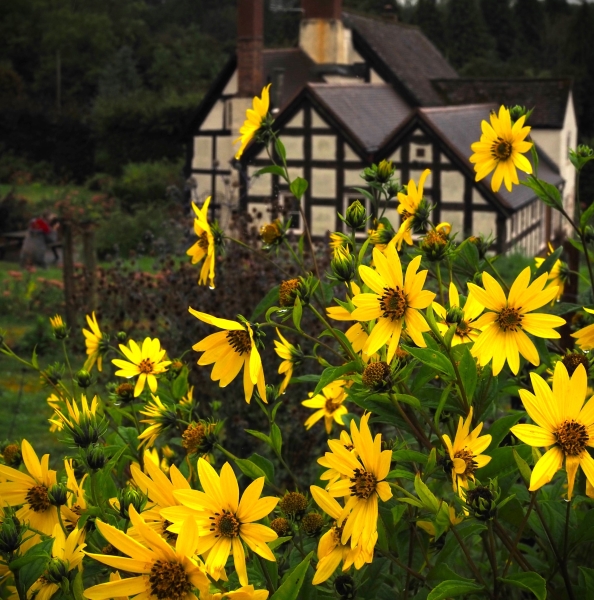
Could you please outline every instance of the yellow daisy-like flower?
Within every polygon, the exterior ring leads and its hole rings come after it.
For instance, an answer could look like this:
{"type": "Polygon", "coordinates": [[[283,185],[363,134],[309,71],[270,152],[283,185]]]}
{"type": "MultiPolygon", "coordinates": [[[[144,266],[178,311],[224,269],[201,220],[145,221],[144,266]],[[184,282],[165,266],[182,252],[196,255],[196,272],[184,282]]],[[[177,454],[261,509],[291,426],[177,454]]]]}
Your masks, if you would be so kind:
{"type": "Polygon", "coordinates": [[[318,409],[305,421],[305,426],[308,430],[323,417],[327,434],[331,434],[333,421],[340,425],[344,425],[342,418],[348,412],[347,408],[342,405],[346,397],[346,393],[345,386],[347,382],[343,380],[336,380],[323,388],[320,393],[314,395],[310,393],[310,398],[302,402],[302,405],[311,408],[318,409]]]}
{"type": "MultiPolygon", "coordinates": [[[[198,554],[206,554],[206,570],[214,579],[219,579],[230,554],[233,554],[234,565],[241,585],[248,586],[248,580],[243,542],[255,553],[270,561],[277,560],[266,543],[277,539],[277,534],[270,528],[254,522],[266,517],[274,508],[278,502],[278,497],[260,497],[264,484],[264,477],[254,480],[246,489],[240,499],[237,479],[229,462],[222,466],[220,477],[206,460],[198,458],[198,474],[203,491],[191,490],[174,490],[174,497],[186,507],[196,511],[196,519],[200,533],[200,537],[195,547],[198,554]]],[[[162,516],[173,523],[168,530],[178,533],[185,524],[179,519],[187,513],[179,508],[173,507],[161,511],[162,516]]]]}
{"type": "Polygon", "coordinates": [[[187,250],[187,255],[191,256],[191,262],[194,264],[204,261],[201,269],[200,276],[198,281],[199,285],[208,285],[214,289],[215,265],[215,243],[211,228],[208,219],[208,211],[211,198],[210,195],[205,201],[200,210],[195,203],[192,203],[192,207],[196,215],[194,222],[194,231],[199,240],[192,247],[187,250]]]}
{"type": "MultiPolygon", "coordinates": [[[[115,581],[121,581],[121,577],[119,573],[119,571],[114,571],[110,573],[109,580],[110,582],[115,581]]],[[[113,600],[129,600],[129,596],[117,596],[119,597],[114,597],[113,600]]]]}
{"type": "Polygon", "coordinates": [[[134,596],[141,599],[158,598],[167,598],[173,600],[198,600],[193,590],[208,591],[209,581],[203,570],[192,558],[199,543],[199,535],[195,520],[190,517],[184,522],[174,548],[148,526],[131,504],[129,511],[131,523],[142,539],[142,544],[114,527],[99,520],[96,521],[97,528],[106,540],[127,557],[86,553],[90,557],[111,567],[130,573],[137,573],[134,577],[112,581],[94,586],[85,590],[84,595],[91,600],[108,600],[118,596],[134,596]]]}
{"type": "Polygon", "coordinates": [[[330,240],[329,245],[333,252],[333,258],[340,257],[342,251],[347,250],[351,250],[352,246],[351,242],[349,238],[343,234],[338,232],[333,232],[335,233],[330,233],[330,240]]]}
{"type": "Polygon", "coordinates": [[[267,402],[264,374],[261,358],[255,342],[252,328],[249,323],[241,323],[212,316],[189,308],[189,312],[202,321],[224,330],[210,335],[193,346],[194,351],[204,352],[198,361],[198,365],[204,365],[215,364],[211,373],[211,379],[219,382],[219,387],[225,387],[235,379],[242,367],[244,368],[243,381],[246,402],[250,403],[255,384],[263,402],[267,402]]]}
{"type": "MultiPolygon", "coordinates": [[[[28,473],[23,472],[4,465],[0,465],[0,476],[3,480],[0,484],[0,496],[3,504],[10,506],[23,506],[15,513],[21,523],[28,522],[31,527],[49,536],[53,535],[54,527],[59,523],[57,509],[50,503],[48,491],[51,486],[57,483],[55,470],[49,469],[49,454],[45,454],[40,461],[30,443],[24,439],[21,445],[22,458],[28,473]]],[[[39,541],[39,536],[35,534],[21,546],[23,553],[39,541]]]]}
{"type": "Polygon", "coordinates": [[[492,435],[479,436],[484,424],[480,423],[470,432],[472,421],[473,410],[472,406],[466,419],[460,418],[453,444],[447,433],[442,436],[447,447],[452,466],[452,481],[454,490],[462,496],[464,489],[468,488],[468,479],[474,480],[474,472],[490,462],[491,457],[481,454],[491,444],[492,435]]]}
{"type": "Polygon", "coordinates": [[[427,176],[432,172],[426,168],[421,175],[419,182],[418,189],[413,179],[409,181],[406,194],[400,191],[397,196],[399,203],[397,211],[401,216],[401,224],[395,236],[397,248],[400,251],[403,240],[409,245],[413,244],[412,236],[413,222],[419,208],[423,200],[423,189],[427,176]]]}
{"type": "Polygon", "coordinates": [[[422,289],[427,275],[426,270],[417,273],[421,260],[421,255],[414,257],[409,264],[403,280],[401,261],[392,242],[384,253],[374,247],[373,256],[375,270],[362,264],[359,268],[359,274],[373,293],[362,293],[354,296],[353,303],[357,307],[351,316],[358,321],[377,320],[363,349],[369,356],[375,353],[385,344],[389,344],[386,362],[390,363],[397,349],[403,326],[406,325],[407,333],[420,348],[426,346],[422,333],[430,329],[424,317],[419,311],[430,305],[436,295],[432,292],[422,289]]]}
{"type": "Polygon", "coordinates": [[[86,352],[88,356],[83,368],[90,372],[96,362],[98,371],[102,372],[102,359],[108,347],[98,324],[94,310],[91,316],[86,315],[86,319],[90,330],[82,329],[82,332],[85,338],[86,352]]]}
{"type": "MultiPolygon", "coordinates": [[[[569,273],[568,266],[562,261],[559,258],[554,264],[551,269],[548,276],[549,282],[558,287],[558,293],[551,303],[553,305],[562,298],[569,273]]],[[[541,257],[535,257],[535,264],[538,269],[546,259],[541,257]]],[[[555,251],[549,241],[548,248],[549,246],[549,255],[555,251]]]]}
{"type": "Polygon", "coordinates": [[[246,119],[240,130],[240,137],[233,142],[235,144],[240,141],[241,143],[240,147],[235,155],[235,159],[239,160],[248,144],[254,137],[265,121],[268,113],[270,100],[269,95],[270,83],[262,89],[261,98],[254,96],[253,103],[253,108],[246,111],[246,119]]]}
{"type": "Polygon", "coordinates": [[[139,412],[150,418],[141,420],[142,423],[148,424],[148,426],[138,437],[140,447],[145,443],[147,448],[151,448],[161,433],[169,427],[177,425],[177,416],[174,410],[163,403],[158,396],[151,394],[152,400],[148,402],[144,409],[139,412]]]}
{"type": "MultiPolygon", "coordinates": [[[[594,323],[581,329],[575,333],[571,334],[577,340],[577,344],[581,349],[585,351],[590,350],[594,348],[594,323]]],[[[594,310],[584,307],[583,308],[586,312],[590,314],[594,314],[594,310]]]]}
{"type": "MultiPolygon", "coordinates": [[[[52,563],[57,566],[58,563],[61,567],[59,570],[61,574],[79,568],[84,557],[84,553],[83,549],[86,545],[84,542],[84,531],[76,528],[66,537],[60,525],[55,525],[52,535],[54,541],[52,547],[52,563]]],[[[27,593],[27,597],[30,598],[34,596],[36,600],[49,600],[57,592],[61,589],[59,583],[56,583],[56,578],[49,569],[37,581],[32,584],[27,593]]]]}
{"type": "Polygon", "coordinates": [[[320,539],[317,552],[318,556],[318,562],[316,566],[316,572],[312,581],[312,585],[317,585],[327,580],[335,571],[342,560],[343,564],[342,571],[348,571],[353,564],[358,571],[367,563],[371,563],[373,559],[373,549],[377,541],[378,535],[376,530],[369,539],[354,547],[349,544],[343,544],[341,540],[345,522],[341,526],[337,525],[344,508],[327,492],[317,486],[311,486],[311,492],[314,499],[321,509],[335,520],[333,526],[320,539]]]}
{"type": "Polygon", "coordinates": [[[66,505],[61,506],[61,513],[64,520],[74,526],[77,524],[81,514],[87,507],[84,489],[84,484],[88,474],[84,475],[80,482],[77,481],[74,470],[72,459],[66,459],[64,463],[67,476],[67,480],[66,484],[68,489],[71,493],[68,496],[66,505]]]}
{"type": "Polygon", "coordinates": [[[267,600],[269,593],[267,590],[257,590],[251,585],[247,585],[233,591],[226,592],[208,593],[201,595],[200,600],[222,600],[226,599],[237,600],[267,600]]]}
{"type": "Polygon", "coordinates": [[[480,365],[484,366],[493,358],[493,375],[498,375],[507,360],[513,374],[517,374],[519,370],[519,353],[536,367],[541,363],[537,349],[525,332],[544,338],[559,338],[560,334],[553,329],[564,324],[565,320],[558,316],[531,312],[550,302],[557,295],[557,286],[550,286],[544,289],[548,276],[546,272],[530,284],[530,268],[526,267],[518,276],[511,287],[507,298],[499,283],[485,271],[482,276],[484,288],[468,282],[470,293],[481,304],[489,310],[475,321],[474,326],[482,331],[471,351],[472,355],[478,358],[480,365]]]}
{"type": "Polygon", "coordinates": [[[387,228],[384,223],[379,223],[375,229],[368,230],[368,234],[371,245],[372,244],[380,250],[384,251],[389,243],[393,238],[395,234],[391,229],[387,228]]]}
{"type": "MultiPolygon", "coordinates": [[[[63,408],[63,399],[59,397],[53,393],[47,398],[47,403],[53,412],[57,412],[63,408]]],[[[63,426],[62,422],[59,420],[54,420],[52,418],[48,419],[50,425],[50,434],[62,430],[63,426]]]]}
{"type": "Polygon", "coordinates": [[[281,341],[274,340],[276,354],[283,360],[280,365],[278,371],[279,374],[284,374],[284,378],[279,388],[279,392],[280,394],[284,393],[292,377],[294,366],[300,364],[302,360],[303,353],[294,346],[294,345],[287,341],[277,327],[276,331],[281,341]]]}
{"type": "Polygon", "coordinates": [[[524,141],[532,129],[528,126],[524,126],[526,115],[521,116],[512,126],[510,111],[502,105],[497,116],[493,110],[490,116],[490,124],[484,119],[481,123],[482,134],[480,140],[470,145],[474,153],[469,159],[474,165],[476,173],[475,181],[480,181],[490,173],[494,171],[491,183],[492,191],[498,192],[503,181],[508,192],[512,190],[512,184],[519,184],[517,168],[528,174],[532,174],[532,165],[523,154],[529,151],[532,147],[532,142],[524,141]]]}
{"type": "Polygon", "coordinates": [[[457,325],[455,334],[452,340],[452,345],[456,345],[476,341],[481,332],[473,324],[483,311],[485,309],[471,294],[467,299],[463,307],[460,306],[460,299],[455,284],[451,282],[449,288],[449,309],[447,309],[436,302],[433,303],[433,309],[443,321],[436,323],[441,334],[445,335],[449,329],[453,324],[457,325]]]}
{"type": "Polygon", "coordinates": [[[138,397],[143,391],[147,382],[151,392],[156,393],[158,386],[156,376],[165,372],[172,361],[163,360],[166,353],[165,349],[161,349],[160,342],[157,338],[152,339],[148,337],[143,342],[141,347],[133,340],[129,340],[129,347],[120,344],[119,348],[129,361],[114,358],[111,362],[121,369],[116,371],[115,375],[127,378],[138,376],[134,391],[134,397],[138,397]]]}
{"type": "Polygon", "coordinates": [[[360,429],[356,425],[355,420],[351,421],[351,435],[356,453],[350,452],[340,440],[328,440],[331,452],[325,452],[325,463],[341,474],[342,478],[326,487],[331,497],[344,497],[348,499],[337,520],[338,526],[342,526],[341,543],[345,545],[350,538],[352,547],[358,546],[360,540],[369,541],[377,530],[378,508],[378,497],[385,502],[393,496],[388,482],[384,481],[389,472],[392,454],[390,450],[381,450],[381,433],[372,438],[368,424],[370,412],[361,418],[360,429]]]}
{"type": "MultiPolygon", "coordinates": [[[[60,430],[66,429],[76,437],[79,431],[82,435],[87,438],[91,436],[98,438],[98,433],[96,415],[98,404],[97,396],[94,396],[90,406],[85,395],[81,394],[81,406],[80,410],[77,403],[73,398],[72,402],[66,398],[65,402],[67,411],[65,411],[60,407],[55,408],[55,419],[50,421],[60,430]],[[63,413],[67,412],[68,416],[63,413]],[[91,430],[95,428],[94,432],[91,430]]],[[[90,439],[89,443],[95,443],[98,439],[90,439]]]]}
{"type": "MultiPolygon", "coordinates": [[[[320,481],[327,481],[326,489],[333,483],[338,480],[347,478],[348,477],[330,466],[325,456],[320,458],[316,461],[322,466],[328,469],[322,473],[320,477],[320,481]]],[[[350,452],[357,456],[357,451],[348,432],[346,430],[342,430],[339,439],[340,443],[350,452]]]]}
{"type": "Polygon", "coordinates": [[[594,486],[594,460],[588,452],[587,447],[594,447],[594,396],[585,404],[587,389],[587,374],[583,365],[579,365],[570,378],[564,364],[559,360],[554,370],[552,390],[538,374],[530,373],[534,394],[522,389],[519,393],[526,411],[535,424],[519,424],[511,428],[512,433],[522,441],[531,446],[548,448],[547,452],[538,460],[532,472],[529,491],[535,491],[550,481],[558,470],[562,469],[564,458],[568,481],[567,498],[571,500],[577,470],[580,465],[590,486],[594,486]]]}

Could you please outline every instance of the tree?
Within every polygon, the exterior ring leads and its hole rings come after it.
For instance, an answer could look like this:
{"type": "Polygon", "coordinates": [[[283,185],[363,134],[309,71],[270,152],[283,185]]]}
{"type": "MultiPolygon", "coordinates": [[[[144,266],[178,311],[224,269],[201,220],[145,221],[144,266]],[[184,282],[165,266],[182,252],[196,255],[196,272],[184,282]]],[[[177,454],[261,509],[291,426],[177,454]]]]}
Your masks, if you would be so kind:
{"type": "Polygon", "coordinates": [[[495,41],[495,49],[500,60],[505,61],[509,60],[514,54],[516,36],[517,34],[512,11],[508,0],[480,0],[480,4],[487,29],[495,41]]]}
{"type": "Polygon", "coordinates": [[[423,32],[440,50],[445,51],[446,47],[446,42],[445,33],[443,25],[443,17],[442,12],[438,6],[436,0],[418,0],[413,15],[413,22],[420,27],[423,32]]]}

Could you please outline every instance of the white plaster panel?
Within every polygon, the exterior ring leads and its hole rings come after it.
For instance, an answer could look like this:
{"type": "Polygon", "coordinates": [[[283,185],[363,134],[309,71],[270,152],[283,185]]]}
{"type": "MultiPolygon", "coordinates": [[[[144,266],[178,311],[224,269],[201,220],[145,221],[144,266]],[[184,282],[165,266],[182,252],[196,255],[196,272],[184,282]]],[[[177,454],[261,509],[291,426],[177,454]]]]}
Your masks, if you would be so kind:
{"type": "Polygon", "coordinates": [[[327,135],[322,136],[314,135],[312,138],[312,159],[317,160],[336,160],[336,137],[327,135]]]}
{"type": "Polygon", "coordinates": [[[219,162],[219,168],[225,169],[229,167],[229,161],[233,158],[235,151],[239,146],[233,146],[233,136],[217,136],[216,141],[216,157],[219,162]]]}
{"type": "Polygon", "coordinates": [[[457,171],[441,171],[441,197],[444,202],[462,202],[464,198],[464,185],[465,181],[463,175],[457,171]]]}
{"type": "Polygon", "coordinates": [[[328,125],[315,110],[312,109],[311,114],[311,126],[315,128],[324,128],[328,129],[329,127],[328,125]]]}
{"type": "Polygon", "coordinates": [[[265,174],[255,177],[254,173],[258,171],[261,167],[248,167],[248,176],[250,177],[250,181],[248,195],[253,196],[267,196],[271,195],[272,189],[272,178],[271,174],[265,174]]]}
{"type": "Polygon", "coordinates": [[[345,187],[352,187],[354,186],[359,187],[365,187],[365,181],[361,179],[360,174],[360,170],[344,170],[344,183],[345,187]]]}
{"type": "Polygon", "coordinates": [[[475,205],[485,205],[488,203],[487,202],[476,188],[472,188],[472,204],[475,205]]]}
{"type": "Polygon", "coordinates": [[[287,160],[300,160],[304,158],[304,150],[303,137],[299,136],[286,136],[281,138],[286,150],[287,160]]]}
{"type": "Polygon", "coordinates": [[[322,169],[312,168],[311,186],[311,190],[312,197],[319,198],[335,198],[336,194],[336,171],[332,169],[322,169]]]}
{"type": "Polygon", "coordinates": [[[330,206],[315,206],[311,206],[311,234],[318,236],[324,235],[329,231],[335,231],[336,211],[334,207],[330,206]]]}
{"type": "Polygon", "coordinates": [[[212,137],[194,137],[194,150],[192,162],[192,168],[201,169],[212,169],[212,137]]]}
{"type": "Polygon", "coordinates": [[[344,160],[351,161],[358,161],[360,160],[359,156],[355,153],[349,145],[345,143],[344,146],[344,160]]]}
{"type": "Polygon", "coordinates": [[[303,178],[303,168],[301,167],[293,167],[289,166],[288,169],[290,180],[293,181],[296,177],[300,177],[303,178]]]}
{"type": "Polygon", "coordinates": [[[452,233],[458,233],[458,238],[462,238],[463,226],[463,216],[464,216],[462,211],[457,211],[441,210],[440,215],[440,221],[449,223],[452,227],[452,233]]]}
{"type": "Polygon", "coordinates": [[[236,69],[227,83],[223,91],[223,95],[233,95],[237,94],[238,88],[238,74],[236,69]]]}
{"type": "Polygon", "coordinates": [[[212,189],[211,187],[212,183],[211,175],[205,174],[195,174],[197,173],[191,175],[197,185],[196,193],[196,197],[200,198],[204,198],[212,193],[212,189]]]}
{"type": "Polygon", "coordinates": [[[474,211],[472,217],[472,235],[477,236],[480,234],[487,236],[491,234],[495,235],[497,230],[497,213],[493,212],[482,212],[474,211]]]}
{"type": "MultiPolygon", "coordinates": [[[[420,178],[424,170],[410,170],[410,179],[413,179],[417,187],[419,183],[420,178]]],[[[432,180],[433,174],[431,171],[427,177],[424,183],[424,189],[432,187],[432,180]]],[[[401,182],[407,184],[409,182],[401,182]]]]}
{"type": "Polygon", "coordinates": [[[224,120],[224,104],[222,100],[218,100],[213,107],[206,118],[202,125],[200,129],[203,130],[218,130],[223,129],[224,125],[223,118],[224,120]]]}
{"type": "Polygon", "coordinates": [[[295,114],[293,118],[285,125],[285,128],[302,128],[304,119],[303,111],[299,111],[299,112],[295,114]]]}
{"type": "Polygon", "coordinates": [[[374,69],[370,69],[370,83],[385,83],[385,81],[374,69]]]}
{"type": "Polygon", "coordinates": [[[444,164],[449,164],[450,162],[448,158],[443,154],[440,154],[440,162],[444,164]]]}
{"type": "Polygon", "coordinates": [[[420,162],[432,162],[432,144],[422,144],[410,143],[409,158],[411,162],[415,161],[420,162]]]}
{"type": "Polygon", "coordinates": [[[394,162],[400,162],[401,160],[401,149],[400,147],[396,149],[390,157],[390,161],[391,160],[394,162]]]}
{"type": "Polygon", "coordinates": [[[271,221],[269,210],[269,206],[267,203],[253,202],[248,202],[248,213],[253,219],[251,226],[255,227],[259,229],[263,225],[271,221]]]}

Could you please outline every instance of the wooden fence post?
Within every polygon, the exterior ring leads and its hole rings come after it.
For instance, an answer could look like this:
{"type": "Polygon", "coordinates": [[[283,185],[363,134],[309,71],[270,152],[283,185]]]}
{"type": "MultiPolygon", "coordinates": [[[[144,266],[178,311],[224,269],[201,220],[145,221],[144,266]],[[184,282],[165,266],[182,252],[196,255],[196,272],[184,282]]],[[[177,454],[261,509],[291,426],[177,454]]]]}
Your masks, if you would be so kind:
{"type": "Polygon", "coordinates": [[[96,275],[96,261],[95,238],[95,228],[93,223],[89,223],[84,225],[83,234],[83,260],[85,271],[86,290],[87,290],[86,307],[88,314],[96,309],[97,284],[96,275]]]}
{"type": "Polygon", "coordinates": [[[70,221],[64,220],[61,225],[63,240],[63,273],[64,293],[67,325],[73,329],[76,325],[76,309],[74,296],[75,292],[74,271],[74,250],[72,225],[70,221]]]}

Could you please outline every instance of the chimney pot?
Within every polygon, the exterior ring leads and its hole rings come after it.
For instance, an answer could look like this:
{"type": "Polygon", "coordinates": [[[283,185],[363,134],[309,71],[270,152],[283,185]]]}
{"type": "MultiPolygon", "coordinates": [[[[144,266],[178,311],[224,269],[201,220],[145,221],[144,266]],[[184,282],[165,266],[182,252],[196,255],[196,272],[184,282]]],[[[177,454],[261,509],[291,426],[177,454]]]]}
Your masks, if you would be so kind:
{"type": "Polygon", "coordinates": [[[342,15],[342,0],[302,0],[303,19],[341,19],[342,15]]]}

